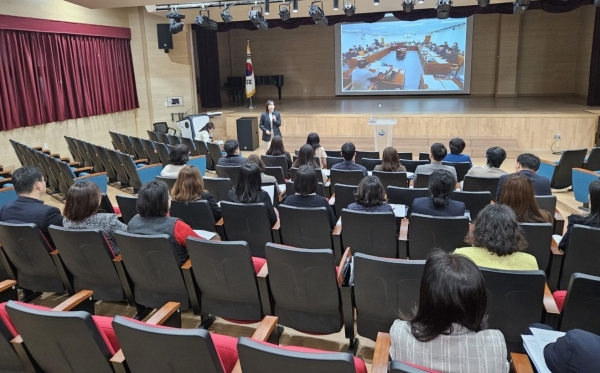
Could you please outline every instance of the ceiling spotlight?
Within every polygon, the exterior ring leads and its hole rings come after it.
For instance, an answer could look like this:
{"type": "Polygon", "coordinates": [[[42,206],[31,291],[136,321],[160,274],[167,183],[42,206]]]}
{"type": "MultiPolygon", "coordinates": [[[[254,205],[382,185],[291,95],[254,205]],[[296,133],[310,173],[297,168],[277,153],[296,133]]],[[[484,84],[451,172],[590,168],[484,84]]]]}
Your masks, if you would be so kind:
{"type": "Polygon", "coordinates": [[[293,0],[292,3],[292,11],[294,12],[298,12],[298,0],[293,0]]]}
{"type": "Polygon", "coordinates": [[[414,0],[404,0],[402,4],[403,8],[403,11],[407,13],[412,11],[414,8],[414,0]]]}
{"type": "Polygon", "coordinates": [[[344,12],[346,16],[353,16],[355,13],[356,9],[354,4],[348,1],[344,3],[344,12]]]}
{"type": "Polygon", "coordinates": [[[490,0],[477,0],[478,2],[478,6],[481,7],[487,7],[489,4],[490,0]]]}
{"type": "Polygon", "coordinates": [[[420,4],[424,3],[424,0],[418,0],[419,5],[420,4]]]}
{"type": "Polygon", "coordinates": [[[328,24],[328,19],[324,12],[322,8],[322,4],[324,4],[320,1],[313,1],[310,6],[309,9],[309,14],[310,16],[317,25],[322,26],[327,26],[328,24]],[[318,5],[320,2],[321,6],[318,5]]]}
{"type": "Polygon", "coordinates": [[[438,0],[437,5],[436,3],[437,14],[437,18],[440,19],[447,19],[449,16],[450,11],[452,3],[452,0],[438,0]]]}
{"type": "Polygon", "coordinates": [[[262,13],[262,7],[252,7],[252,8],[249,13],[249,18],[252,23],[258,28],[256,29],[264,30],[268,30],[268,24],[264,17],[262,13]]]}
{"type": "Polygon", "coordinates": [[[221,11],[221,17],[224,23],[227,23],[232,22],[233,18],[230,13],[229,8],[230,10],[231,5],[227,6],[221,11]]]}
{"type": "Polygon", "coordinates": [[[530,0],[515,0],[513,8],[513,14],[523,14],[528,8],[530,4],[530,0]]]}
{"type": "Polygon", "coordinates": [[[265,0],[264,5],[265,6],[264,10],[264,14],[267,15],[270,13],[270,2],[269,0],[265,0]]]}
{"type": "MultiPolygon", "coordinates": [[[[339,0],[333,0],[333,10],[338,10],[339,8],[339,0]]],[[[596,1],[600,1],[600,0],[596,0],[596,1]]]]}
{"type": "Polygon", "coordinates": [[[195,21],[196,25],[200,26],[209,30],[215,31],[218,29],[218,25],[216,21],[210,19],[210,14],[209,10],[203,9],[201,9],[198,16],[195,17],[195,21]],[[201,14],[206,11],[206,15],[201,14]]]}
{"type": "Polygon", "coordinates": [[[374,5],[379,5],[380,1],[378,0],[374,0],[374,5]]]}
{"type": "Polygon", "coordinates": [[[184,25],[181,21],[181,20],[185,18],[185,15],[178,12],[178,8],[174,7],[170,8],[170,12],[166,14],[166,17],[170,19],[170,25],[169,29],[172,34],[176,34],[182,31],[183,31],[184,25]]]}
{"type": "Polygon", "coordinates": [[[290,19],[291,17],[291,15],[289,9],[289,3],[279,4],[279,15],[282,21],[286,21],[290,19]]]}

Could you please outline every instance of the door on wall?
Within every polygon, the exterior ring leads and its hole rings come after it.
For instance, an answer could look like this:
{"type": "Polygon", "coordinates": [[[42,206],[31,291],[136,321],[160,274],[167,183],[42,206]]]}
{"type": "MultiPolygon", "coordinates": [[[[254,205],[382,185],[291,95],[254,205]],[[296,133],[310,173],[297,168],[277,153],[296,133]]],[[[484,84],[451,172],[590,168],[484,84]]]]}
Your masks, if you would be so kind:
{"type": "Polygon", "coordinates": [[[425,38],[425,44],[429,44],[430,43],[431,35],[426,35],[425,38]]]}

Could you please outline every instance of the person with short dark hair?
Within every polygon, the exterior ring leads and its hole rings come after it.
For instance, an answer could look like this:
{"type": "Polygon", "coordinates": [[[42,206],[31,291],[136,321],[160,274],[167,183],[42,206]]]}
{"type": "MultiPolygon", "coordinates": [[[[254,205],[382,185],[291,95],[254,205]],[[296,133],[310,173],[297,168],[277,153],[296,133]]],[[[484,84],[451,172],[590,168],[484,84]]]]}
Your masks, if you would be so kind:
{"type": "MultiPolygon", "coordinates": [[[[545,176],[536,175],[541,163],[540,158],[531,153],[525,153],[518,156],[514,172],[522,174],[529,178],[533,185],[536,196],[552,195],[552,193],[549,180],[545,176]]],[[[503,183],[508,175],[502,175],[500,178],[496,196],[496,200],[500,200],[503,183]]]]}
{"type": "Polygon", "coordinates": [[[356,201],[347,207],[349,210],[367,212],[393,212],[393,208],[388,204],[386,203],[385,196],[385,191],[381,182],[376,176],[367,176],[362,179],[354,193],[356,201]]]}
{"type": "Polygon", "coordinates": [[[293,166],[298,168],[304,165],[310,165],[315,168],[319,168],[319,164],[315,158],[315,152],[313,147],[309,144],[303,144],[299,150],[297,159],[294,161],[293,166]]]}
{"type": "Polygon", "coordinates": [[[210,193],[204,189],[204,184],[202,176],[198,168],[192,165],[187,165],[182,168],[172,189],[172,199],[181,202],[191,202],[200,200],[204,200],[208,201],[214,218],[216,222],[220,220],[222,216],[220,207],[210,193]]]}
{"type": "MultiPolygon", "coordinates": [[[[498,178],[508,173],[500,168],[502,164],[506,158],[506,153],[504,149],[500,147],[495,146],[487,149],[486,153],[486,157],[487,161],[486,165],[481,167],[477,166],[470,168],[466,175],[475,177],[484,178],[498,178]]],[[[461,190],[462,186],[463,182],[461,182],[461,190]]]]}
{"type": "Polygon", "coordinates": [[[168,187],[165,183],[156,181],[150,181],[141,186],[139,191],[136,206],[138,213],[129,222],[127,226],[128,233],[147,235],[165,234],[170,237],[175,251],[174,255],[180,267],[189,257],[187,247],[187,238],[192,237],[201,238],[191,227],[180,219],[168,216],[171,203],[171,199],[168,187]]]}
{"type": "Polygon", "coordinates": [[[467,256],[479,266],[496,269],[511,270],[538,270],[536,258],[530,254],[523,252],[527,247],[527,242],[519,225],[515,214],[508,206],[496,204],[490,204],[480,211],[474,222],[474,227],[469,233],[465,241],[473,246],[455,249],[455,253],[467,256]]]}
{"type": "Polygon", "coordinates": [[[225,142],[223,148],[226,153],[226,157],[222,157],[218,160],[217,165],[222,166],[241,166],[248,160],[244,157],[240,156],[239,151],[239,142],[234,139],[230,139],[225,142]]]}
{"type": "Polygon", "coordinates": [[[449,141],[450,154],[447,154],[443,161],[450,162],[470,162],[470,167],[474,167],[473,166],[470,156],[466,154],[462,154],[466,146],[466,145],[463,139],[456,137],[449,141]]]}
{"type": "Polygon", "coordinates": [[[119,255],[119,250],[113,235],[114,231],[127,231],[127,226],[118,219],[117,215],[113,213],[99,212],[102,196],[100,188],[95,184],[88,181],[73,183],[67,192],[65,201],[63,225],[65,228],[80,229],[99,229],[103,234],[109,243],[115,255],[119,255]]]}
{"type": "Polygon", "coordinates": [[[174,146],[171,150],[169,154],[169,164],[164,167],[160,174],[160,176],[167,178],[177,178],[179,171],[186,165],[189,160],[190,151],[187,145],[179,144],[174,146]]]}
{"type": "Polygon", "coordinates": [[[315,158],[319,160],[321,168],[326,168],[327,164],[326,162],[327,156],[325,149],[321,146],[320,141],[319,134],[312,132],[307,137],[306,143],[312,146],[314,150],[315,154],[315,158]]]}
{"type": "Polygon", "coordinates": [[[230,190],[228,194],[230,201],[238,203],[264,203],[266,207],[271,227],[278,221],[277,214],[272,204],[270,195],[261,189],[261,173],[260,168],[255,162],[248,161],[241,166],[237,183],[234,190],[230,190]]]}
{"type": "Polygon", "coordinates": [[[299,167],[294,180],[294,186],[295,194],[287,197],[284,202],[284,205],[299,207],[325,207],[327,211],[331,230],[335,227],[336,222],[334,213],[327,200],[323,197],[316,194],[318,183],[316,172],[315,168],[309,165],[304,165],[299,167]]]}
{"type": "MultiPolygon", "coordinates": [[[[284,144],[282,138],[279,136],[274,136],[272,140],[269,148],[266,153],[266,155],[273,156],[284,156],[289,170],[292,166],[292,159],[290,153],[285,150],[284,144]]],[[[283,175],[286,177],[287,179],[287,175],[283,175]]]]}
{"type": "Polygon", "coordinates": [[[421,280],[418,304],[412,315],[407,315],[406,320],[396,320],[390,330],[390,356],[392,360],[399,361],[436,371],[451,373],[478,372],[508,373],[509,369],[506,344],[503,334],[499,330],[487,329],[487,292],[484,278],[478,267],[466,257],[449,253],[436,249],[431,252],[427,259],[421,280]]]}
{"type": "Polygon", "coordinates": [[[346,142],[341,149],[341,153],[344,159],[344,161],[340,163],[333,165],[331,169],[340,170],[357,170],[362,171],[364,177],[368,176],[368,173],[365,167],[361,165],[356,164],[353,160],[355,153],[356,153],[354,144],[351,142],[346,142]]]}
{"type": "Polygon", "coordinates": [[[383,152],[382,157],[382,164],[376,165],[374,169],[375,171],[394,172],[406,172],[406,168],[401,164],[398,153],[396,149],[392,147],[386,147],[383,152]]]}
{"type": "Polygon", "coordinates": [[[16,200],[5,203],[0,210],[0,221],[4,222],[21,224],[26,223],[32,223],[36,225],[44,235],[52,247],[55,247],[48,230],[49,225],[63,226],[63,217],[58,208],[51,206],[45,205],[42,198],[46,191],[46,182],[40,168],[33,166],[24,166],[14,171],[12,175],[12,181],[15,191],[18,196],[16,200]]]}
{"type": "Polygon", "coordinates": [[[498,202],[511,208],[517,217],[518,222],[523,223],[553,223],[553,217],[550,212],[540,209],[535,198],[533,186],[530,180],[525,175],[518,173],[508,175],[504,182],[503,193],[498,202]]]}
{"type": "Polygon", "coordinates": [[[589,213],[583,216],[577,214],[573,214],[568,217],[568,222],[567,229],[559,244],[559,249],[566,251],[572,229],[575,224],[583,225],[596,228],[600,227],[600,180],[594,180],[589,186],[589,192],[588,196],[589,200],[589,213]]]}
{"type": "Polygon", "coordinates": [[[443,169],[448,171],[457,179],[456,171],[454,167],[445,165],[441,163],[447,155],[447,150],[445,146],[441,143],[435,143],[431,146],[430,153],[430,164],[420,165],[416,167],[414,175],[414,179],[413,183],[416,184],[417,178],[419,174],[430,175],[433,171],[443,169]]]}
{"type": "Polygon", "coordinates": [[[450,172],[446,170],[436,170],[430,175],[429,184],[429,189],[431,193],[431,197],[425,197],[417,198],[413,201],[412,212],[422,214],[433,216],[463,216],[466,209],[465,203],[459,201],[455,201],[449,198],[455,189],[456,180],[450,172]]]}

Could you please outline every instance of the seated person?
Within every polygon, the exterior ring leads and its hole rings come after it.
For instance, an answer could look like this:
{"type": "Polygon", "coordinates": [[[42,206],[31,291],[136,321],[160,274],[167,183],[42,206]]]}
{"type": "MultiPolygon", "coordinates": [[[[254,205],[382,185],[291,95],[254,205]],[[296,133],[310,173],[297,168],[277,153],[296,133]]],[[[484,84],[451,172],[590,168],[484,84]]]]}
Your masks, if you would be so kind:
{"type": "Polygon", "coordinates": [[[316,157],[315,156],[315,151],[313,147],[309,144],[303,144],[299,150],[297,158],[294,162],[292,166],[298,168],[304,165],[309,165],[315,168],[320,168],[316,157]]]}
{"type": "Polygon", "coordinates": [[[505,205],[511,208],[516,215],[518,222],[523,223],[553,223],[553,217],[551,213],[547,211],[539,209],[537,202],[535,198],[533,186],[530,180],[524,175],[516,173],[508,175],[504,183],[502,195],[497,203],[505,205]]]}
{"type": "Polygon", "coordinates": [[[385,191],[381,182],[376,176],[366,176],[359,184],[357,189],[354,194],[356,202],[349,205],[347,209],[355,211],[368,212],[393,212],[393,208],[385,202],[385,191]]]}
{"type": "MultiPolygon", "coordinates": [[[[292,159],[290,153],[286,151],[283,142],[282,138],[279,136],[274,136],[271,141],[269,149],[266,151],[266,155],[275,156],[284,156],[289,170],[292,166],[292,159]]],[[[284,175],[284,179],[288,177],[288,175],[284,175]]]]}
{"type": "Polygon", "coordinates": [[[298,207],[325,207],[327,211],[331,229],[335,228],[336,221],[334,213],[326,198],[323,197],[316,194],[318,182],[315,170],[311,165],[305,165],[299,167],[294,180],[294,186],[295,194],[288,196],[284,201],[283,205],[298,207]]]}
{"type": "Polygon", "coordinates": [[[119,251],[113,235],[115,231],[127,232],[127,226],[119,220],[116,214],[112,213],[102,213],[98,212],[102,199],[101,189],[95,184],[88,181],[73,183],[67,192],[65,201],[63,226],[67,228],[80,229],[99,229],[103,234],[112,248],[115,255],[119,255],[119,251]]]}
{"type": "MultiPolygon", "coordinates": [[[[499,178],[499,177],[507,174],[507,172],[499,168],[506,158],[506,153],[504,149],[500,147],[492,147],[487,149],[486,153],[487,165],[479,167],[478,166],[470,168],[466,175],[475,177],[484,178],[499,178]]],[[[461,182],[461,190],[462,186],[463,182],[461,182]]]]}
{"type": "Polygon", "coordinates": [[[246,158],[239,155],[239,141],[232,139],[225,141],[223,148],[227,155],[219,159],[217,163],[218,166],[240,166],[246,163],[246,158]]]}
{"type": "Polygon", "coordinates": [[[472,162],[470,156],[462,153],[466,145],[464,141],[460,138],[456,137],[451,139],[449,143],[450,150],[450,154],[447,154],[443,160],[447,162],[468,162],[472,168],[472,162]]]}
{"type": "Polygon", "coordinates": [[[415,213],[436,216],[464,216],[466,208],[464,203],[459,201],[455,201],[449,198],[453,192],[456,182],[452,174],[446,170],[436,170],[431,175],[429,181],[429,189],[431,193],[431,197],[425,197],[417,198],[413,201],[412,212],[415,213]]]}
{"type": "Polygon", "coordinates": [[[416,167],[415,171],[414,180],[414,184],[416,185],[417,178],[419,174],[424,174],[429,175],[436,170],[444,169],[448,171],[452,174],[455,179],[457,179],[455,167],[444,165],[441,163],[447,155],[447,149],[443,144],[439,143],[435,143],[431,146],[430,153],[430,164],[420,165],[416,167]]]}
{"type": "Polygon", "coordinates": [[[190,151],[188,147],[182,144],[178,144],[171,149],[169,156],[169,164],[163,168],[160,174],[161,177],[176,179],[180,170],[184,167],[189,160],[190,151]]]}
{"type": "Polygon", "coordinates": [[[362,58],[357,61],[357,68],[354,69],[351,74],[352,90],[368,90],[371,85],[373,84],[372,79],[378,77],[379,71],[371,69],[368,69],[369,63],[366,59],[362,58]]]}
{"type": "Polygon", "coordinates": [[[204,184],[202,176],[198,168],[192,165],[187,165],[182,168],[172,189],[172,198],[174,201],[185,202],[204,200],[208,201],[214,218],[216,223],[222,218],[220,206],[217,203],[214,198],[208,191],[204,190],[204,184]]]}
{"type": "Polygon", "coordinates": [[[193,237],[200,238],[189,225],[177,218],[168,216],[171,203],[171,198],[169,194],[169,189],[165,183],[156,181],[151,181],[146,183],[140,188],[136,204],[136,208],[138,212],[129,222],[127,226],[127,232],[142,235],[148,235],[165,234],[170,237],[175,251],[174,254],[180,267],[189,257],[186,245],[188,237],[193,237]]]}
{"type": "Polygon", "coordinates": [[[326,168],[327,164],[326,162],[327,156],[325,149],[320,145],[320,139],[317,133],[311,132],[307,137],[306,143],[312,146],[315,152],[314,156],[318,159],[322,168],[326,168]]]}
{"type": "Polygon", "coordinates": [[[33,223],[38,227],[52,247],[55,247],[48,230],[49,225],[63,226],[63,217],[58,208],[46,205],[42,202],[42,197],[46,191],[46,182],[39,168],[34,166],[25,166],[15,170],[12,174],[12,182],[15,191],[18,196],[16,200],[5,203],[0,210],[0,221],[14,224],[33,223]]]}
{"type": "Polygon", "coordinates": [[[205,126],[202,127],[196,136],[195,139],[196,140],[202,141],[206,143],[210,142],[214,142],[213,141],[212,133],[215,128],[214,124],[212,122],[208,122],[205,126]]]}
{"type": "Polygon", "coordinates": [[[589,201],[589,214],[584,216],[573,214],[569,216],[568,221],[567,229],[559,244],[559,249],[565,251],[569,241],[573,226],[576,224],[584,225],[597,228],[600,227],[600,180],[594,180],[589,186],[589,193],[588,197],[589,201]]]}
{"type": "Polygon", "coordinates": [[[406,168],[400,163],[399,155],[395,148],[391,147],[386,147],[383,152],[382,157],[382,164],[376,165],[374,169],[375,171],[396,172],[406,172],[406,168]]]}
{"type": "Polygon", "coordinates": [[[445,373],[464,373],[473,372],[506,373],[510,370],[507,358],[507,349],[503,335],[499,330],[487,329],[486,307],[487,303],[487,292],[483,275],[474,263],[468,258],[434,249],[427,258],[421,282],[418,306],[412,315],[407,315],[406,320],[396,320],[390,330],[390,359],[445,373]]]}
{"type": "Polygon", "coordinates": [[[261,184],[268,183],[274,183],[275,189],[274,187],[275,198],[279,198],[280,193],[279,186],[277,180],[274,176],[264,174],[266,167],[260,156],[256,155],[257,154],[252,154],[247,158],[247,162],[248,161],[256,163],[259,167],[261,172],[261,184]]]}
{"type": "Polygon", "coordinates": [[[237,184],[233,190],[230,190],[228,194],[230,201],[238,203],[264,203],[266,207],[271,227],[277,222],[278,218],[270,198],[269,194],[261,189],[261,172],[259,167],[255,162],[248,161],[241,166],[237,184]]]}
{"type": "MultiPolygon", "coordinates": [[[[548,195],[552,195],[550,184],[550,182],[546,177],[537,175],[537,172],[541,163],[540,158],[530,153],[525,153],[517,156],[517,162],[515,166],[515,172],[524,175],[530,179],[534,187],[535,195],[539,196],[548,195]]],[[[505,175],[500,177],[496,198],[498,200],[500,198],[504,181],[508,175],[505,175]]]]}
{"type": "MultiPolygon", "coordinates": [[[[564,336],[558,338],[554,343],[550,343],[545,346],[543,352],[545,361],[548,368],[552,373],[572,372],[577,373],[591,372],[595,371],[600,363],[600,336],[580,329],[573,329],[566,332],[564,336]]],[[[531,327],[539,327],[539,324],[535,324],[531,327]]]]}
{"type": "Polygon", "coordinates": [[[354,144],[350,142],[346,142],[341,149],[341,153],[345,161],[336,164],[332,166],[331,170],[358,170],[362,171],[364,177],[368,176],[368,173],[365,167],[361,165],[356,164],[353,160],[356,152],[354,144]]]}
{"type": "Polygon", "coordinates": [[[490,204],[480,211],[474,223],[474,227],[468,234],[466,242],[474,246],[455,249],[455,253],[466,256],[475,262],[478,266],[496,269],[509,270],[537,270],[538,266],[535,257],[522,251],[527,248],[527,242],[513,212],[508,206],[496,204],[490,204]]]}

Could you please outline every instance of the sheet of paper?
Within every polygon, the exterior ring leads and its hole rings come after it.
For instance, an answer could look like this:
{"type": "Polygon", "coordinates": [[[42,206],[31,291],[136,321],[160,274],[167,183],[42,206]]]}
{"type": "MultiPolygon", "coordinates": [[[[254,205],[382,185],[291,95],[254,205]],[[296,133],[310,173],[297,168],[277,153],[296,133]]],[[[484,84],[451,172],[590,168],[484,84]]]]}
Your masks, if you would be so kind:
{"type": "Polygon", "coordinates": [[[329,178],[330,174],[330,170],[328,169],[322,169],[322,172],[325,180],[329,178]]]}
{"type": "Polygon", "coordinates": [[[404,218],[406,214],[406,206],[402,204],[389,204],[393,209],[395,217],[404,218]]]}
{"type": "Polygon", "coordinates": [[[529,328],[536,339],[538,346],[543,350],[546,345],[550,343],[554,343],[560,337],[564,336],[565,334],[564,332],[534,328],[529,328]]]}
{"type": "Polygon", "coordinates": [[[543,354],[543,350],[539,346],[534,335],[522,335],[523,340],[525,349],[528,355],[535,367],[538,373],[551,373],[546,364],[543,354]]]}
{"type": "Polygon", "coordinates": [[[413,179],[414,177],[414,172],[407,172],[407,178],[409,179],[413,179]]]}
{"type": "Polygon", "coordinates": [[[274,203],[274,189],[275,189],[274,185],[269,185],[265,186],[261,186],[261,189],[266,192],[268,193],[272,203],[274,203]]]}
{"type": "Polygon", "coordinates": [[[557,245],[559,244],[562,239],[562,236],[557,234],[553,234],[555,235],[552,235],[553,240],[555,241],[557,245]]]}
{"type": "Polygon", "coordinates": [[[193,231],[201,237],[207,240],[211,240],[215,235],[216,237],[216,233],[204,230],[195,230],[193,231]]]}
{"type": "Polygon", "coordinates": [[[280,193],[284,193],[282,192],[286,191],[286,187],[285,184],[281,185],[283,184],[278,184],[278,187],[280,191],[280,193]]]}

